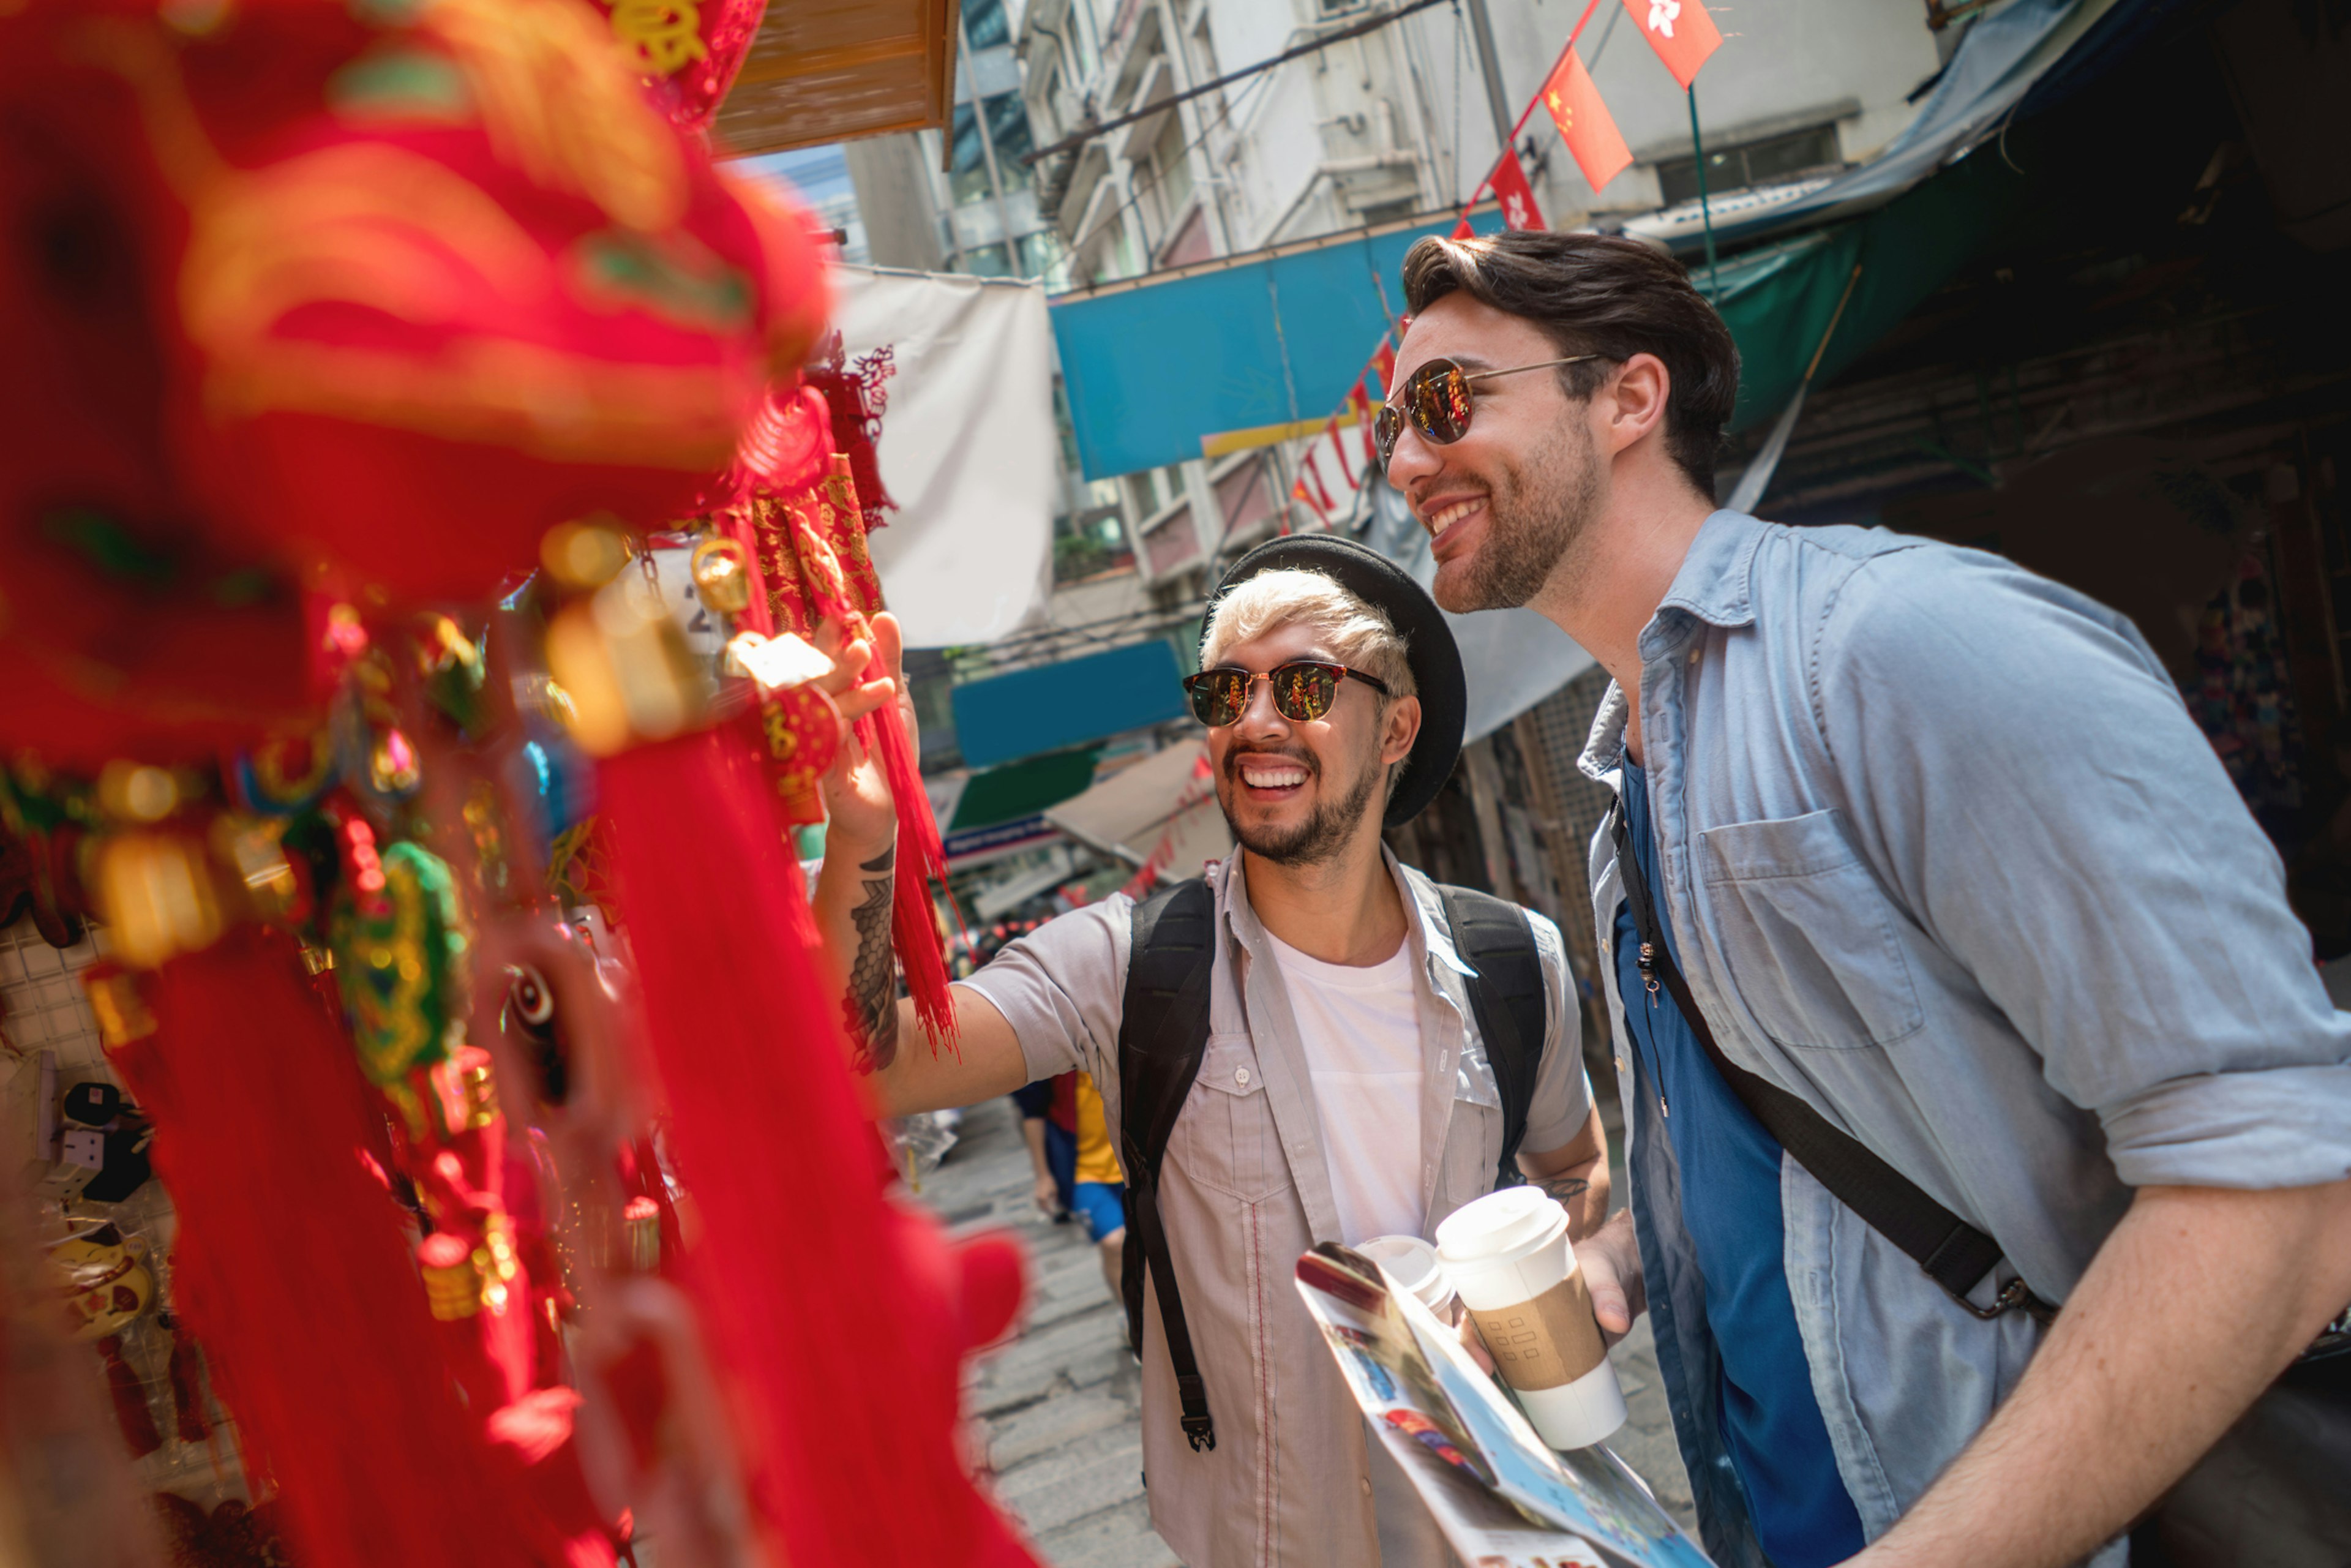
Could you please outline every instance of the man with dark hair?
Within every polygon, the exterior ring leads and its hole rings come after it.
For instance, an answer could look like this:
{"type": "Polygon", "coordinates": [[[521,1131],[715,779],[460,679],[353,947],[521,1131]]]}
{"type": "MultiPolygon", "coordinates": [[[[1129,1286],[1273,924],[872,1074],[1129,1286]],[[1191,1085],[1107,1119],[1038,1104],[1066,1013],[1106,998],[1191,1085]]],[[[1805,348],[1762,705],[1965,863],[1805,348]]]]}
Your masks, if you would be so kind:
{"type": "Polygon", "coordinates": [[[2123,616],[1998,558],[1866,528],[1788,528],[1715,508],[1712,464],[1738,384],[1732,340],[1675,263],[1628,240],[1514,232],[1416,246],[1405,263],[1411,319],[1379,432],[1388,475],[1433,535],[1437,599],[1454,612],[1529,604],[1588,648],[1614,678],[1582,765],[1620,798],[1593,852],[1593,894],[1627,1124],[1632,1208],[1578,1247],[1604,1328],[1622,1333],[1646,1301],[1708,1547],[1720,1563],[2051,1564],[2127,1555],[2118,1535],[2209,1448],[2351,1296],[2351,1022],[2330,1007],[2283,895],[2279,863],[2142,638],[2123,616]]]}

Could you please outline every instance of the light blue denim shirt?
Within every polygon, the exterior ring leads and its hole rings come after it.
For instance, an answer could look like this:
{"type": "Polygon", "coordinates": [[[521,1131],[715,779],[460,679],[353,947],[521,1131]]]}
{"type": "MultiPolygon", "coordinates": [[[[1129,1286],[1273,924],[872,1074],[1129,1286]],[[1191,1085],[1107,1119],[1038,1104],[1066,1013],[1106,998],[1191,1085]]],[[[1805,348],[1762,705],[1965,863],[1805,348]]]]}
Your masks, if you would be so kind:
{"type": "MultiPolygon", "coordinates": [[[[1640,643],[1643,748],[1667,907],[1690,988],[1728,1057],[1793,1092],[2007,1249],[1981,1300],[2015,1273],[2050,1302],[2064,1301],[2141,1184],[2258,1188],[2323,1184],[2351,1176],[2351,1017],[2334,1010],[2314,969],[2308,935],[2286,906],[2283,868],[2153,653],[2126,617],[2000,558],[1870,528],[1792,528],[1720,511],[1708,518],[1640,643]]],[[[1872,1539],[1888,1528],[1970,1439],[2020,1378],[2042,1333],[2024,1313],[1974,1318],[1793,1163],[1782,1160],[1786,1269],[1813,1384],[1844,1479],[1872,1539]]],[[[1667,1397],[1711,1552],[1725,1568],[1761,1563],[1715,1421],[1716,1355],[1658,1106],[1626,1072],[1614,964],[1602,964],[1625,1094],[1633,1208],[1667,1397]]],[[[1581,764],[1590,777],[1619,786],[1626,703],[1612,686],[1581,764]]],[[[1590,862],[1598,930],[1611,932],[1622,885],[1604,827],[1590,862]]]]}

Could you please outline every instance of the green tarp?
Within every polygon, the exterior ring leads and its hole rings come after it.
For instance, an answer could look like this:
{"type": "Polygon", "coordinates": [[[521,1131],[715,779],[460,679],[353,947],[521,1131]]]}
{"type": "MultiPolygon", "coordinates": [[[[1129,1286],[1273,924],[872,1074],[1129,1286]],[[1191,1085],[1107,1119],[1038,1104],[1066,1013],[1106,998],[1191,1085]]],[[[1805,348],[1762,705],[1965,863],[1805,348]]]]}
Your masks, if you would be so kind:
{"type": "MultiPolygon", "coordinates": [[[[1730,428],[1744,429],[1775,416],[1797,390],[1858,262],[1863,270],[1814,379],[1824,383],[1865,351],[2023,214],[2031,182],[2003,163],[1989,146],[1862,218],[1802,235],[1721,264],[1719,308],[1738,343],[1741,357],[1740,398],[1730,428]]],[[[1693,277],[1711,295],[1707,267],[1701,259],[1692,264],[1693,277]]]]}
{"type": "Polygon", "coordinates": [[[956,802],[955,813],[946,831],[953,833],[1034,816],[1090,789],[1102,747],[1092,746],[1028,758],[973,774],[956,802]]]}

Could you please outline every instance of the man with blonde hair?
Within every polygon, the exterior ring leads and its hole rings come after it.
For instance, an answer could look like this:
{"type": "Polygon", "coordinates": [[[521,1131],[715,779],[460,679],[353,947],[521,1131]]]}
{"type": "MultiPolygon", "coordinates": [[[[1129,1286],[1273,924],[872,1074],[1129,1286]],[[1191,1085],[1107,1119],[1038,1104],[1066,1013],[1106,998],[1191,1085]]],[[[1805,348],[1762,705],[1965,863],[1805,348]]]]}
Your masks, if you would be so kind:
{"type": "MultiPolygon", "coordinates": [[[[1203,878],[1155,891],[1140,904],[1120,895],[1050,922],[956,988],[958,1050],[933,1052],[904,1002],[893,1038],[866,1042],[883,1109],[889,1113],[972,1103],[1066,1070],[1088,1071],[1103,1095],[1128,1177],[1127,1303],[1143,1366],[1144,1463],[1154,1527],[1195,1568],[1433,1563],[1448,1556],[1402,1475],[1367,1441],[1341,1374],[1290,1283],[1297,1258],[1313,1245],[1400,1234],[1427,1238],[1448,1212],[1522,1173],[1564,1202],[1577,1236],[1597,1227],[1608,1207],[1605,1145],[1582,1071],[1562,942],[1552,923],[1499,900],[1433,883],[1386,852],[1380,833],[1425,808],[1454,768],[1467,706],[1461,664],[1447,624],[1424,590],[1375,552],[1328,535],[1276,539],[1238,562],[1209,608],[1197,674],[1186,683],[1238,852],[1203,878]]],[[[827,868],[888,863],[890,817],[880,810],[835,816],[827,868]]],[[[831,934],[850,952],[859,934],[831,934]]]]}

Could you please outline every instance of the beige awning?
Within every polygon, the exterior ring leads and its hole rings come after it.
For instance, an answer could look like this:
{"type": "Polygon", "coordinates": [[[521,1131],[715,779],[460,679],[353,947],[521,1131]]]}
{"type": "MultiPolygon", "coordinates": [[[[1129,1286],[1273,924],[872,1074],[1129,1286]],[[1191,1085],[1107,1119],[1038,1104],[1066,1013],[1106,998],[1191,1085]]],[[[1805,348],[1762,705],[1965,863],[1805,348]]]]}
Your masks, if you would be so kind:
{"type": "Polygon", "coordinates": [[[1196,741],[1165,748],[1045,812],[1047,821],[1081,842],[1137,866],[1148,863],[1168,880],[1198,875],[1203,862],[1229,855],[1233,844],[1207,772],[1206,744],[1196,741]]]}
{"type": "Polygon", "coordinates": [[[959,0],[773,0],[717,119],[715,138],[726,154],[747,155],[945,125],[951,111],[959,0]]]}

